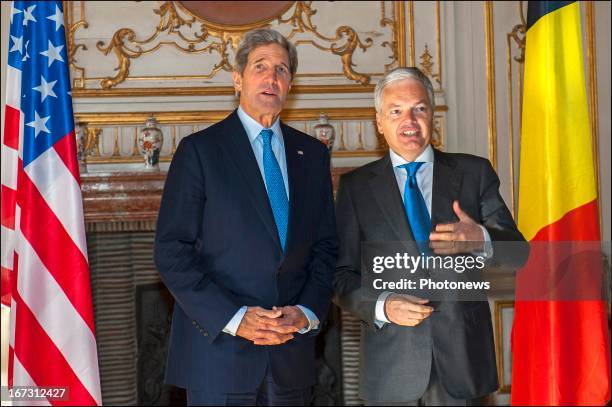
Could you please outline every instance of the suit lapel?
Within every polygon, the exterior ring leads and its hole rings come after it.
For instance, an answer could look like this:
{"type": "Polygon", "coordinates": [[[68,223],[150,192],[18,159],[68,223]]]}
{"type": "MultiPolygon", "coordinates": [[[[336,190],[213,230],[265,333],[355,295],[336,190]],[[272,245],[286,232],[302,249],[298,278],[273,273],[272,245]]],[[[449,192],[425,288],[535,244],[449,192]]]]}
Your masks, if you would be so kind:
{"type": "Polygon", "coordinates": [[[414,240],[412,233],[407,220],[401,196],[393,170],[389,153],[385,157],[380,160],[376,166],[372,168],[372,176],[369,180],[369,184],[375,199],[386,219],[388,224],[397,236],[398,241],[414,240]]]}
{"type": "Polygon", "coordinates": [[[435,229],[436,224],[441,223],[446,223],[457,219],[452,208],[452,202],[458,198],[463,173],[456,168],[456,162],[450,158],[447,154],[434,149],[434,169],[432,191],[432,225],[435,229]]]}
{"type": "Polygon", "coordinates": [[[245,130],[235,110],[226,120],[226,128],[224,136],[227,142],[222,144],[230,160],[234,165],[240,174],[245,186],[245,190],[253,201],[255,209],[263,222],[267,230],[277,244],[280,251],[280,243],[276,226],[262,176],[247,135],[245,130]]]}
{"type": "Polygon", "coordinates": [[[304,197],[306,185],[305,172],[305,156],[297,153],[298,150],[304,151],[304,148],[299,145],[297,137],[293,134],[294,130],[281,122],[281,126],[285,148],[286,159],[288,175],[289,195],[289,220],[287,238],[285,249],[285,253],[292,243],[298,230],[303,211],[304,197]]]}

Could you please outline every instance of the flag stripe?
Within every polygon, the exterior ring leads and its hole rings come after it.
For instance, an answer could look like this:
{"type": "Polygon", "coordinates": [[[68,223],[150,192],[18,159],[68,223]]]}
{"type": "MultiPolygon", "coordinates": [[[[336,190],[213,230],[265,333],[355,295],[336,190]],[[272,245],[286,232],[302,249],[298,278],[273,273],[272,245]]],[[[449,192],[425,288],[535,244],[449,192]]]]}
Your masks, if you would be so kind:
{"type": "Polygon", "coordinates": [[[561,242],[578,241],[595,241],[599,240],[598,210],[597,199],[574,209],[565,214],[560,220],[544,227],[534,236],[533,241],[557,241],[561,242]]]}
{"type": "Polygon", "coordinates": [[[553,12],[558,9],[568,5],[575,1],[528,1],[528,8],[527,29],[529,29],[542,17],[549,13],[553,12]]]}
{"type": "Polygon", "coordinates": [[[1,251],[1,261],[0,266],[7,269],[12,269],[13,267],[14,248],[15,248],[17,240],[16,232],[13,230],[3,226],[0,226],[2,246],[1,251]]]}
{"type": "Polygon", "coordinates": [[[2,160],[1,164],[2,168],[2,185],[8,188],[15,190],[17,189],[17,172],[18,174],[17,168],[19,160],[19,154],[17,150],[11,148],[6,146],[2,146],[2,160]]]}
{"type": "MultiPolygon", "coordinates": [[[[77,154],[76,150],[76,146],[73,140],[75,139],[75,132],[73,131],[67,135],[54,144],[55,151],[64,164],[66,168],[70,171],[79,188],[79,199],[80,197],[80,178],[78,162],[74,158],[77,154]]],[[[79,205],[80,208],[83,205],[79,205]]]]}
{"type": "Polygon", "coordinates": [[[86,388],[93,394],[99,379],[97,370],[88,368],[97,363],[92,351],[96,349],[95,337],[87,324],[76,311],[64,294],[62,289],[48,272],[32,248],[24,238],[20,243],[20,260],[19,269],[20,277],[17,288],[20,297],[57,348],[86,388]],[[57,315],[62,315],[62,324],[57,324],[57,315]],[[28,284],[27,281],[38,281],[37,285],[28,284]],[[66,326],[70,326],[72,330],[65,330],[66,326]]]}
{"type": "Polygon", "coordinates": [[[69,388],[72,405],[76,399],[82,404],[91,405],[97,402],[79,380],[53,342],[39,324],[35,317],[21,299],[17,292],[15,299],[19,311],[16,315],[16,325],[18,333],[15,337],[15,344],[14,348],[15,356],[20,362],[38,386],[61,386],[69,388]]]}
{"type": "MultiPolygon", "coordinates": [[[[17,69],[11,65],[7,65],[6,78],[6,107],[11,108],[19,112],[21,109],[21,90],[22,74],[21,70],[17,69]]],[[[5,120],[7,120],[5,116],[5,120]]]]}
{"type": "Polygon", "coordinates": [[[37,191],[41,194],[52,213],[60,222],[71,238],[86,259],[87,251],[84,230],[81,193],[80,187],[73,175],[53,148],[47,150],[28,166],[24,170],[29,176],[37,191]]]}
{"type": "MultiPolygon", "coordinates": [[[[10,304],[9,342],[8,369],[8,385],[13,387],[14,373],[14,355],[15,333],[17,306],[15,302],[11,295],[10,304]]],[[[16,274],[13,274],[14,278],[10,282],[12,288],[14,288],[16,285],[13,280],[17,279],[16,274]]],[[[16,266],[18,263],[17,254],[15,254],[15,258],[14,263],[16,266]]],[[[16,273],[16,269],[12,272],[16,273]]]]}
{"type": "Polygon", "coordinates": [[[19,147],[19,133],[21,112],[7,104],[5,107],[5,119],[4,128],[3,147],[5,146],[17,151],[19,147]]]}
{"type": "Polygon", "coordinates": [[[607,314],[605,302],[601,301],[517,301],[515,305],[515,322],[521,325],[522,333],[513,330],[512,343],[514,351],[528,349],[540,350],[529,352],[521,352],[520,357],[514,357],[512,368],[514,373],[512,379],[512,405],[604,405],[609,399],[609,376],[600,373],[608,370],[606,343],[610,344],[607,337],[607,314]],[[563,318],[563,323],[550,327],[551,321],[563,318]],[[583,335],[590,335],[588,339],[583,335]]]}
{"type": "Polygon", "coordinates": [[[15,229],[15,215],[17,194],[15,190],[1,185],[2,200],[0,214],[1,224],[3,228],[7,228],[13,230],[15,229]]]}
{"type": "Polygon", "coordinates": [[[2,284],[0,291],[1,305],[4,306],[10,307],[10,303],[11,293],[10,283],[12,268],[5,267],[0,265],[0,272],[2,284]]]}
{"type": "MultiPolygon", "coordinates": [[[[13,279],[17,277],[12,277],[13,268],[15,267],[18,256],[16,251],[17,245],[17,232],[1,226],[0,227],[2,234],[1,257],[2,265],[2,282],[1,301],[3,305],[8,306],[11,304],[11,292],[14,290],[13,279]]],[[[21,211],[18,205],[15,206],[15,225],[19,224],[21,211]]]]}
{"type": "MultiPolygon", "coordinates": [[[[18,359],[14,359],[14,375],[22,386],[36,386],[36,384],[25,369],[18,359]]],[[[47,406],[52,404],[45,400],[36,401],[18,402],[13,402],[13,405],[38,405],[47,406]]]]}
{"type": "Polygon", "coordinates": [[[75,308],[87,323],[93,333],[93,312],[90,303],[90,291],[87,271],[88,267],[87,261],[47,204],[25,172],[20,171],[20,182],[19,204],[22,208],[21,231],[32,246],[42,262],[60,285],[75,308]],[[27,210],[23,207],[27,204],[27,210]],[[41,227],[44,233],[40,233],[41,227]]]}

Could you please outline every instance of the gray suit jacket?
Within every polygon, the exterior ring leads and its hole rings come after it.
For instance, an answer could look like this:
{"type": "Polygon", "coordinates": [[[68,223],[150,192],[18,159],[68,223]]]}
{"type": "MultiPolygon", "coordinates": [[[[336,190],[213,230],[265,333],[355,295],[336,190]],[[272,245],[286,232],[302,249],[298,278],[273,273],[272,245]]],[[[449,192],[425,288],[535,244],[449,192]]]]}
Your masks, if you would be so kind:
{"type": "MultiPolygon", "coordinates": [[[[338,230],[341,243],[334,284],[337,304],[362,320],[361,332],[360,395],[366,401],[393,402],[416,400],[422,396],[429,382],[431,364],[435,363],[436,371],[447,392],[456,398],[471,399],[493,392],[498,388],[490,311],[487,301],[441,301],[434,306],[438,310],[416,327],[405,327],[388,323],[380,330],[374,325],[375,301],[364,300],[369,295],[361,282],[361,242],[407,241],[414,240],[406,216],[389,155],[344,175],[341,179],[336,204],[338,230]]],[[[499,193],[499,180],[488,160],[465,154],[450,154],[434,150],[434,166],[432,200],[432,225],[458,221],[452,209],[452,200],[458,200],[463,210],[475,220],[485,226],[493,241],[524,241],[499,193]]],[[[517,267],[525,259],[516,259],[517,267]]]]}

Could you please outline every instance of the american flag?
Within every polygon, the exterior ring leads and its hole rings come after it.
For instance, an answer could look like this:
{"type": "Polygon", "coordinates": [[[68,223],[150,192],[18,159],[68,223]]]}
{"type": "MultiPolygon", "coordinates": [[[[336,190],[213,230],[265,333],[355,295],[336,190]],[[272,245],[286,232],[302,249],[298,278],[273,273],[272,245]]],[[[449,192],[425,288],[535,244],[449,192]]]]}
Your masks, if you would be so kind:
{"type": "Polygon", "coordinates": [[[75,136],[62,2],[31,2],[17,1],[12,3],[8,51],[5,122],[1,150],[1,159],[2,303],[10,306],[9,386],[58,386],[68,388],[69,400],[61,402],[47,400],[52,404],[101,405],[101,398],[91,293],[75,136]]]}

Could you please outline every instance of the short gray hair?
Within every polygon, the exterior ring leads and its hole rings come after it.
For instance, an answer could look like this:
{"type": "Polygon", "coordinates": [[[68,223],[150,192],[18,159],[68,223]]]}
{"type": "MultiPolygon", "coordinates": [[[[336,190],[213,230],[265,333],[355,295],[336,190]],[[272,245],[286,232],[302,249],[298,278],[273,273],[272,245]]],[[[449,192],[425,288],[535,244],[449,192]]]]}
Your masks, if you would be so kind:
{"type": "Polygon", "coordinates": [[[297,70],[298,62],[297,51],[293,43],[277,31],[267,28],[259,28],[246,33],[242,39],[236,51],[234,69],[242,75],[247,63],[249,53],[259,46],[271,44],[278,44],[286,50],[289,58],[289,68],[292,79],[297,70]]]}
{"type": "Polygon", "coordinates": [[[382,106],[382,95],[384,88],[394,82],[410,79],[420,82],[426,89],[432,110],[435,108],[434,90],[430,80],[422,71],[415,67],[400,67],[388,72],[377,84],[374,91],[375,105],[376,112],[380,113],[382,106]]]}

